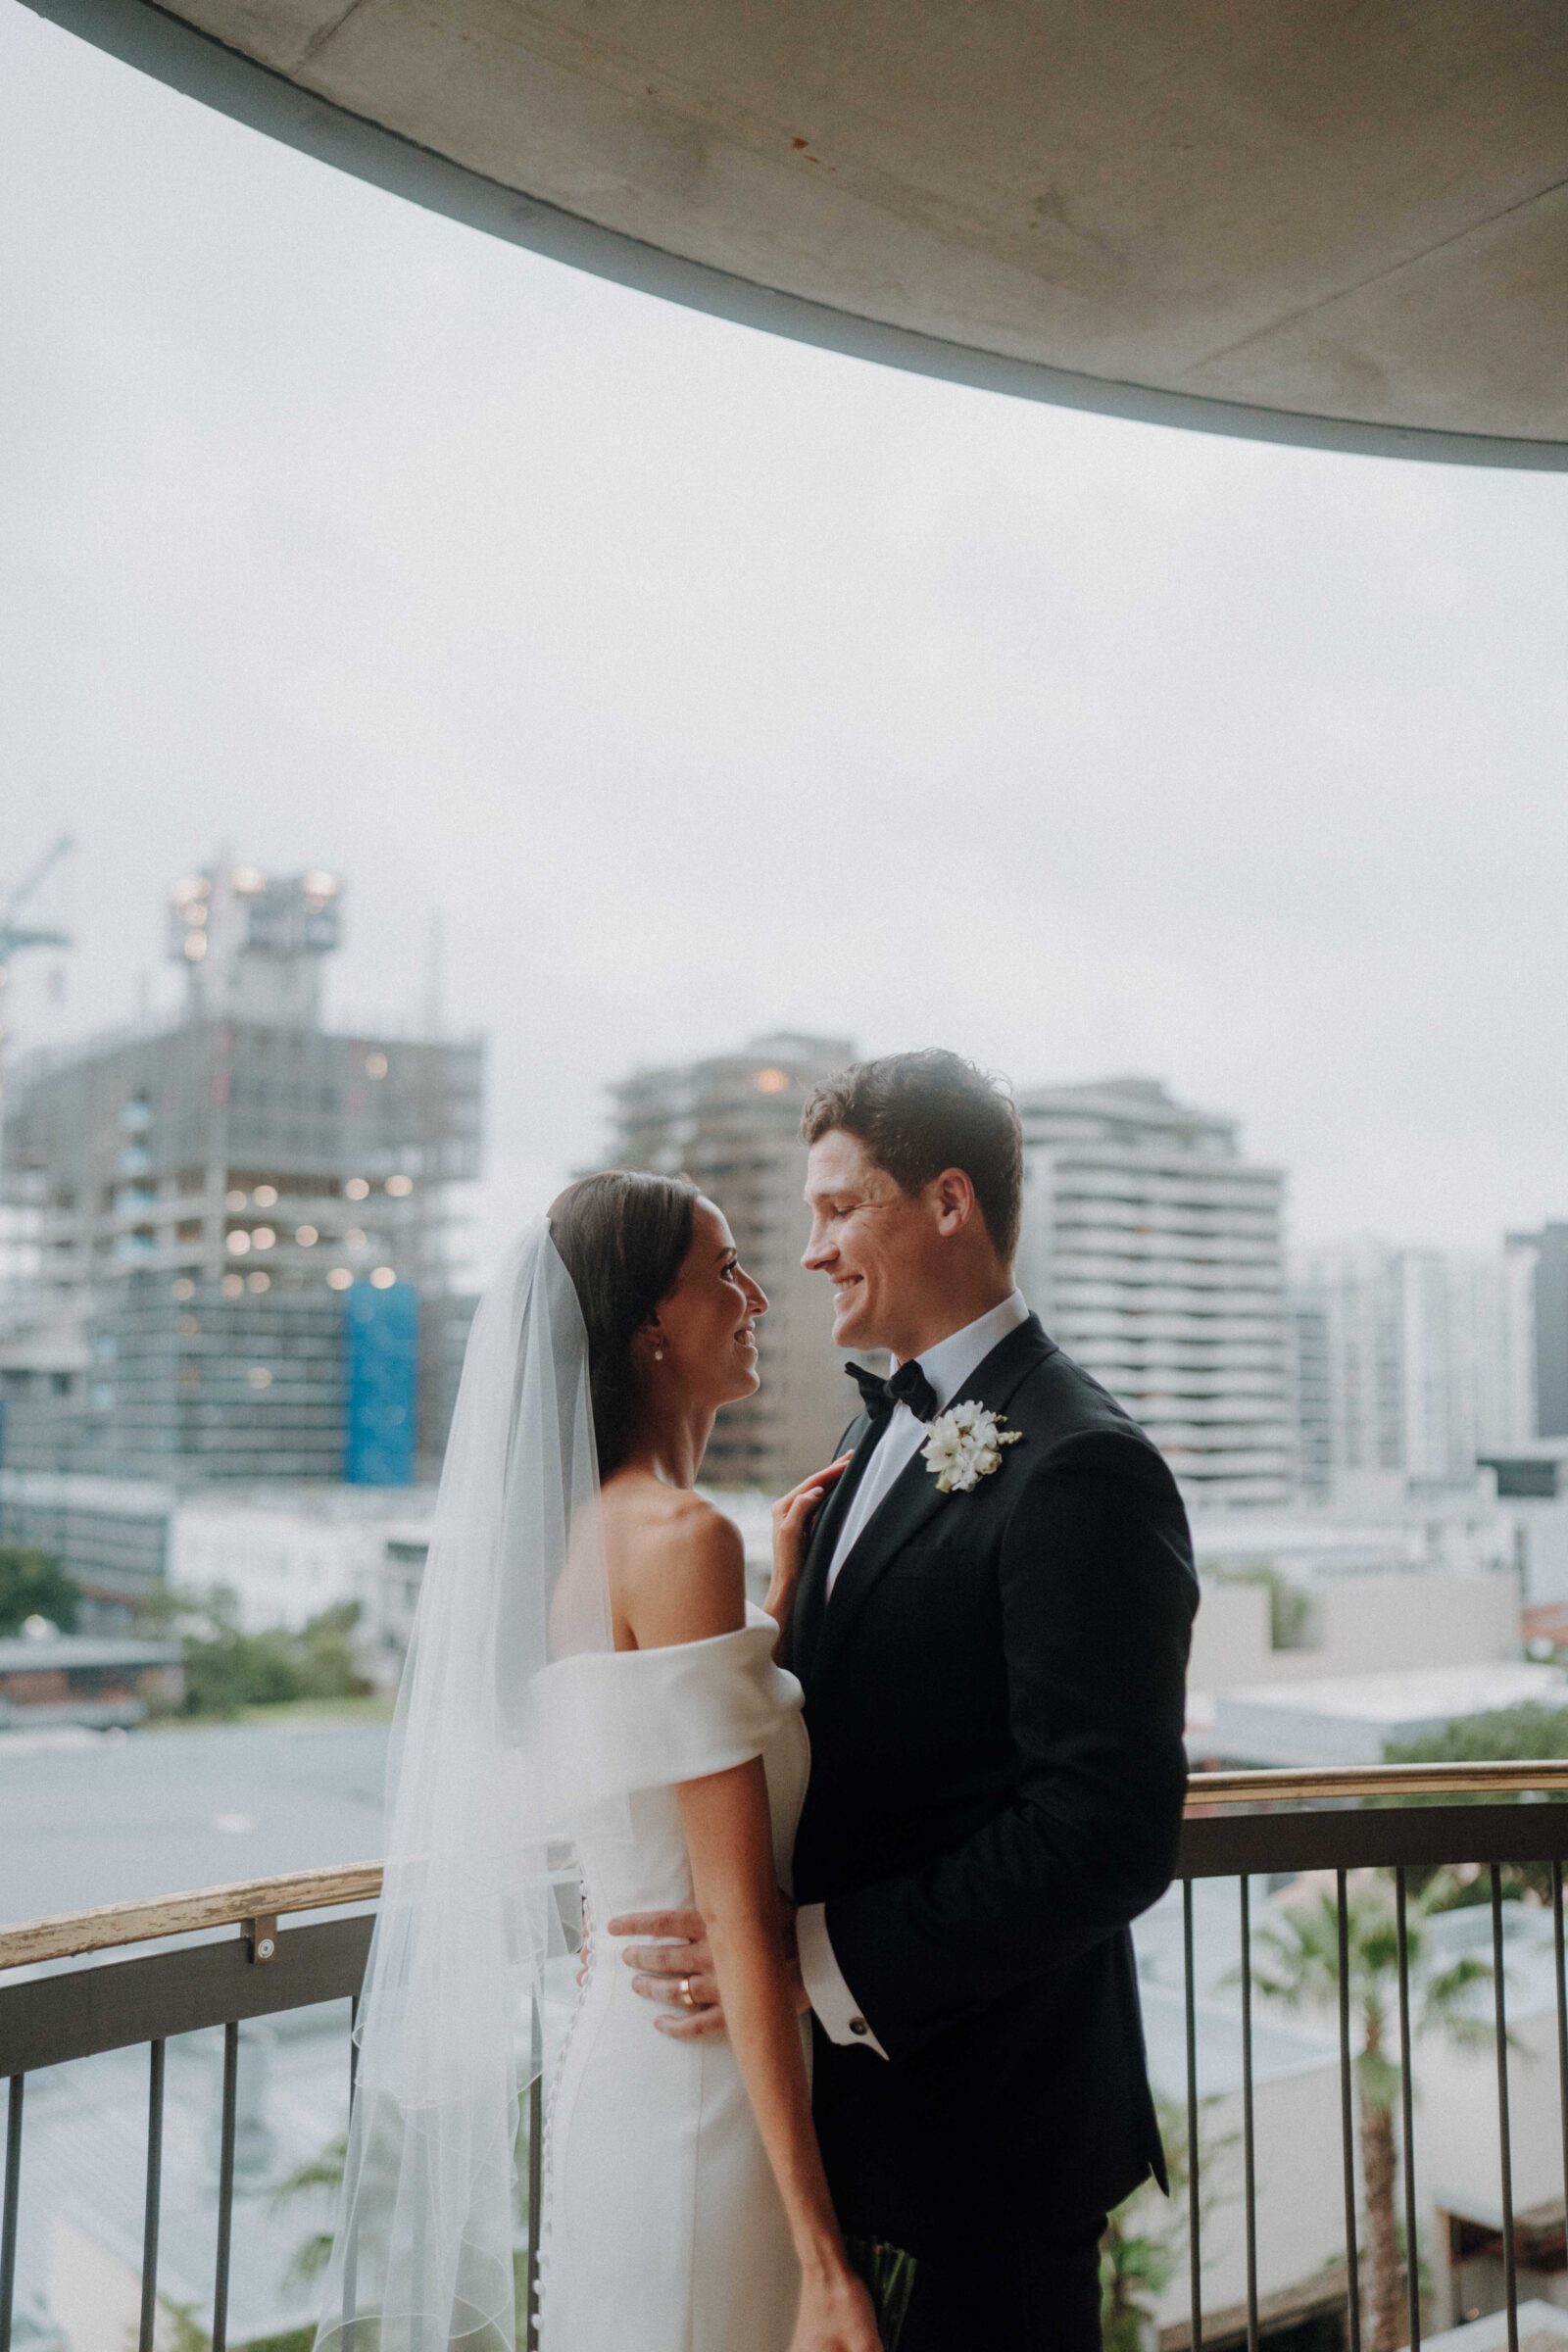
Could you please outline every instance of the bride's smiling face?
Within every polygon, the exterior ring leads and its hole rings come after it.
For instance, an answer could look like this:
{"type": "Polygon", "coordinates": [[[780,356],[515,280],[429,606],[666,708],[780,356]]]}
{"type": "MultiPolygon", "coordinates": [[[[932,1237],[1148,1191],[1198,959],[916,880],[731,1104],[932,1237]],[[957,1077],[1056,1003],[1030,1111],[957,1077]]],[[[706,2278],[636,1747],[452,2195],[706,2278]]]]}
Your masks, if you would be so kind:
{"type": "Polygon", "coordinates": [[[653,1345],[663,1348],[663,1361],[648,1366],[656,1387],[661,1380],[683,1389],[704,1405],[715,1407],[752,1395],[760,1386],[755,1326],[769,1304],[760,1288],[742,1268],[728,1224],[714,1203],[705,1198],[696,1202],[692,1242],[673,1287],[659,1305],[653,1345]]]}

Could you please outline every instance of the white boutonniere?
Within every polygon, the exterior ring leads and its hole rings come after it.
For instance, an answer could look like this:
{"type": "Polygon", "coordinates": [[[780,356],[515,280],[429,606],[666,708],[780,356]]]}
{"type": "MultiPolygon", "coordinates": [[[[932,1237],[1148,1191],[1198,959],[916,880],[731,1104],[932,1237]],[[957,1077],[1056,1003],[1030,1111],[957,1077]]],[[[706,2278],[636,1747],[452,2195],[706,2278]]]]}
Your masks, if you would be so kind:
{"type": "Polygon", "coordinates": [[[972,1400],[955,1404],[932,1421],[922,1453],[928,1469],[937,1479],[940,1493],[970,1493],[980,1480],[1002,1467],[1002,1447],[1020,1442],[1023,1432],[1002,1427],[1006,1418],[972,1400]]]}

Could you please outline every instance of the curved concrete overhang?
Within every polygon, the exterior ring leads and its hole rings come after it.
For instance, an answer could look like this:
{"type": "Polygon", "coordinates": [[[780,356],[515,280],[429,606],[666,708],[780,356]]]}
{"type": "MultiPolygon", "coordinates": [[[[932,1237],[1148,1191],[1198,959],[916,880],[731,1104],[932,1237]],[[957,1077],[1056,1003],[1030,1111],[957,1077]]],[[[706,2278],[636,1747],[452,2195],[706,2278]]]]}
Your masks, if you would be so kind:
{"type": "Polygon", "coordinates": [[[627,284],[803,341],[1012,394],[1200,430],[1367,453],[1554,469],[1568,467],[1568,9],[1561,0],[185,0],[175,13],[135,0],[27,0],[38,13],[204,102],[360,176],[499,236],[627,284]]]}

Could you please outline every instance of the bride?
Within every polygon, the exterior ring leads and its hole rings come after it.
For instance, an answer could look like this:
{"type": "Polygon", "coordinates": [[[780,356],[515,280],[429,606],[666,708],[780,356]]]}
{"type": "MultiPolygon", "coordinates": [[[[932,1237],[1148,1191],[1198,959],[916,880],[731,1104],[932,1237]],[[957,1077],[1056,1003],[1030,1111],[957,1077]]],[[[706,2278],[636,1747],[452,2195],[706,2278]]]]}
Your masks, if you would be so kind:
{"type": "Polygon", "coordinates": [[[784,1957],[780,1900],[809,1766],[799,1684],[775,1660],[811,1514],[839,1465],[805,1482],[774,1508],[775,1569],[766,1611],[746,1602],[739,1532],[693,1490],[717,1409],[759,1388],[755,1325],[768,1302],[742,1267],[722,1213],[685,1179],[613,1171],[579,1180],[517,1244],[479,1307],[468,1345],[389,1759],[386,1870],[357,2028],[360,2065],[318,2352],[498,2352],[514,2346],[518,2087],[539,2067],[539,2021],[563,1977],[578,1989],[546,2095],[538,2341],[542,2352],[877,2352],[873,2308],[847,2259],[811,2125],[807,2033],[784,1957]],[[695,2041],[661,2033],[601,1924],[612,1916],[696,1906],[707,1920],[728,2033],[695,2041]]]}

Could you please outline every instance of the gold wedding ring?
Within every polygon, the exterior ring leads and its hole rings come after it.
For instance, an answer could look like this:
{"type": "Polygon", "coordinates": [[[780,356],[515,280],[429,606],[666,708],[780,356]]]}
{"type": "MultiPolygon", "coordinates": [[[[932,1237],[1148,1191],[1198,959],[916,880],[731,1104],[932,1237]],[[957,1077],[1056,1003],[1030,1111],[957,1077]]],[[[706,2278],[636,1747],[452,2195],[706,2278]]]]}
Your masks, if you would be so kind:
{"type": "Polygon", "coordinates": [[[681,1978],[679,1982],[679,1999],[688,2008],[693,2010],[697,2005],[692,1989],[692,1980],[689,1975],[681,1978]]]}

